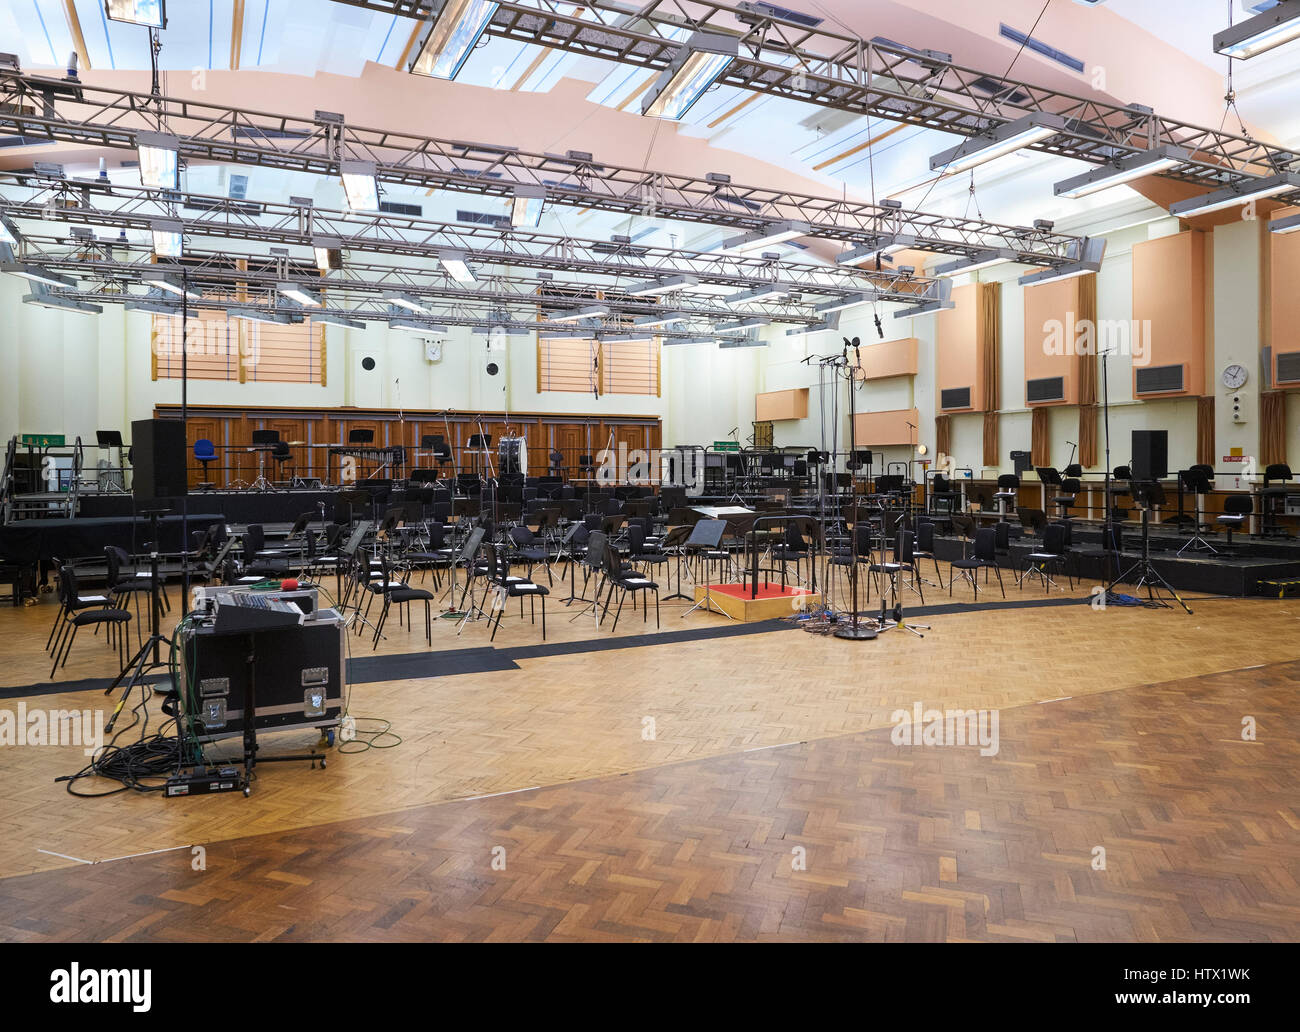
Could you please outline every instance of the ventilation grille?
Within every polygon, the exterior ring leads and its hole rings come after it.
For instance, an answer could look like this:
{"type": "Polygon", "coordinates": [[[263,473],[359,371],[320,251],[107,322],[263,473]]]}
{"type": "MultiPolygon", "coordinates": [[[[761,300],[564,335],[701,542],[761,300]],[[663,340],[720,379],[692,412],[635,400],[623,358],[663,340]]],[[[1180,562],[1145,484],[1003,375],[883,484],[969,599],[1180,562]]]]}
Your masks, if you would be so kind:
{"type": "Polygon", "coordinates": [[[1140,395],[1181,392],[1185,389],[1184,365],[1169,365],[1135,370],[1136,393],[1140,395]]]}
{"type": "Polygon", "coordinates": [[[1300,351],[1295,352],[1279,353],[1276,358],[1277,383],[1295,383],[1300,382],[1300,351]]]}
{"type": "Polygon", "coordinates": [[[1042,403],[1064,400],[1064,378],[1060,376],[1026,380],[1026,398],[1028,403],[1042,403]]]}
{"type": "Polygon", "coordinates": [[[1082,73],[1085,67],[1084,62],[1037,39],[1005,24],[1000,24],[1000,35],[1023,47],[1029,49],[1078,73],[1082,73]]]}
{"type": "Polygon", "coordinates": [[[940,407],[944,410],[957,409],[967,409],[971,407],[971,387],[966,387],[941,390],[940,399],[941,403],[940,407]]]}
{"type": "Polygon", "coordinates": [[[380,201],[379,210],[383,212],[400,215],[418,217],[422,215],[422,206],[418,205],[389,201],[380,201]]]}

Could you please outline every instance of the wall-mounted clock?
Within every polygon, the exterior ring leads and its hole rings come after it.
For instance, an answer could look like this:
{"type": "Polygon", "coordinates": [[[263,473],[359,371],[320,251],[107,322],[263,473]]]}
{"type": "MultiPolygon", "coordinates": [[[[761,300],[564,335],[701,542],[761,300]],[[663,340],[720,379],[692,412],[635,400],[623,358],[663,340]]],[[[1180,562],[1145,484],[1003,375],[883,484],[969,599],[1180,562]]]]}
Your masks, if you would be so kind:
{"type": "Polygon", "coordinates": [[[1239,390],[1245,385],[1248,379],[1248,370],[1240,364],[1232,364],[1224,368],[1221,377],[1223,385],[1230,390],[1239,390]]]}

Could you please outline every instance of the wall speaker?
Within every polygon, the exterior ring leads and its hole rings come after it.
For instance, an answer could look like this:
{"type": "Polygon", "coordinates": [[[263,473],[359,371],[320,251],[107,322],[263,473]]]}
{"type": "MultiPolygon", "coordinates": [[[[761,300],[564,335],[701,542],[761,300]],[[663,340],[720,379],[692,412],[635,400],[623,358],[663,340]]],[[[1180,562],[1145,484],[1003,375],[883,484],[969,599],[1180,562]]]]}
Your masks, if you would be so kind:
{"type": "Polygon", "coordinates": [[[179,497],[187,494],[187,448],[185,422],[174,419],[132,420],[133,478],[132,483],[133,495],[137,500],[150,501],[158,499],[179,497]]]}
{"type": "Polygon", "coordinates": [[[1158,480],[1168,475],[1168,430],[1133,430],[1131,434],[1132,452],[1131,469],[1134,480],[1158,480]]]}

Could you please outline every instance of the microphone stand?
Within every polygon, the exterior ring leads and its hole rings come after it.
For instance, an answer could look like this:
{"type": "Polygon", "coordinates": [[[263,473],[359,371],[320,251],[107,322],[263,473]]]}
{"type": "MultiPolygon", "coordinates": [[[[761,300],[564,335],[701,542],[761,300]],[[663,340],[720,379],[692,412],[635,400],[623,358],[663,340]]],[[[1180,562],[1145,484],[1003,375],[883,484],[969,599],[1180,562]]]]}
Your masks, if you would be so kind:
{"type": "MultiPolygon", "coordinates": [[[[835,637],[848,640],[872,640],[878,636],[878,629],[862,623],[859,610],[858,584],[859,580],[859,541],[860,527],[858,493],[851,485],[853,521],[850,550],[852,563],[850,569],[851,611],[848,623],[838,625],[833,632],[835,637]]],[[[847,345],[843,357],[835,367],[837,384],[839,379],[838,368],[844,368],[847,373],[849,402],[850,428],[849,455],[852,455],[856,442],[854,372],[854,367],[848,362],[847,345]]]]}

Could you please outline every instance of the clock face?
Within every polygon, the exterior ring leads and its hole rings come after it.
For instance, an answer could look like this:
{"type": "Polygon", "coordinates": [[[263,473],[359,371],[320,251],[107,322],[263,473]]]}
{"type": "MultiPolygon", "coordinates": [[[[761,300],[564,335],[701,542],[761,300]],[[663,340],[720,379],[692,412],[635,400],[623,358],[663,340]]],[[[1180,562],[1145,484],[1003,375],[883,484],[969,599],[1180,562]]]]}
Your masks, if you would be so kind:
{"type": "Polygon", "coordinates": [[[1244,386],[1248,378],[1248,372],[1245,367],[1239,364],[1234,364],[1226,367],[1222,374],[1222,381],[1225,387],[1232,390],[1237,390],[1244,386]]]}

